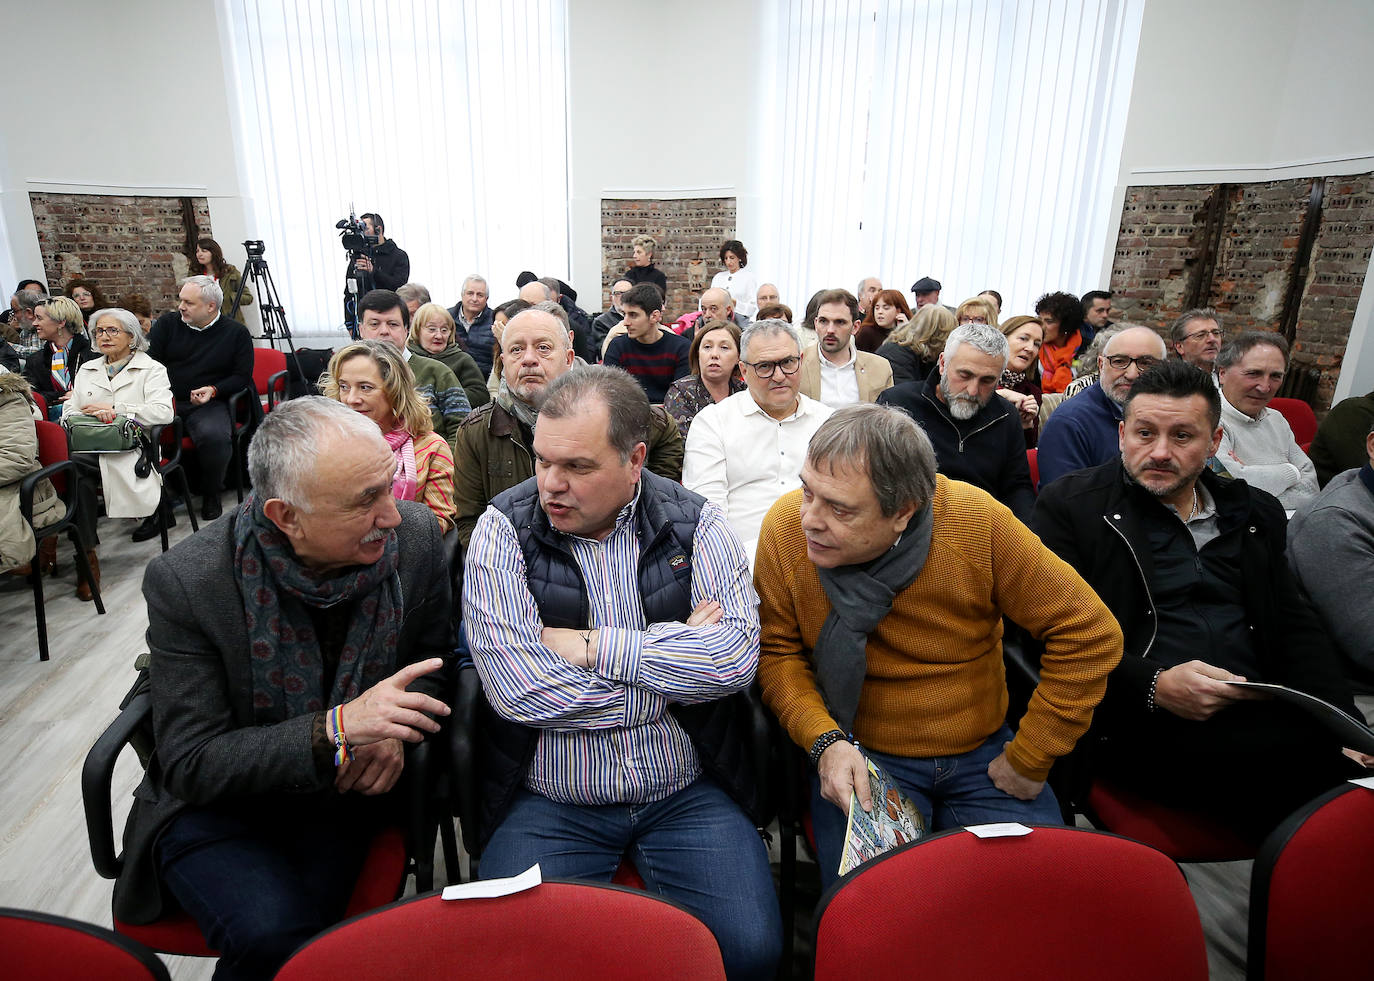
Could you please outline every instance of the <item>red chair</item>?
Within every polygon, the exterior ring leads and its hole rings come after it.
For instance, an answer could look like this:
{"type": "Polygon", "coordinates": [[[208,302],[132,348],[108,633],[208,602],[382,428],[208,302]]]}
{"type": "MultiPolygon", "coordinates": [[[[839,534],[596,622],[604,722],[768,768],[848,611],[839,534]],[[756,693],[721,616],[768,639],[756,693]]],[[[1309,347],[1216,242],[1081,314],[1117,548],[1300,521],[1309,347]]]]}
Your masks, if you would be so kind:
{"type": "Polygon", "coordinates": [[[1281,413],[1289,424],[1295,440],[1304,453],[1307,452],[1317,432],[1318,424],[1314,411],[1309,404],[1299,399],[1276,397],[1270,400],[1268,407],[1281,413]]]}
{"type": "Polygon", "coordinates": [[[254,347],[254,365],[251,389],[245,388],[229,396],[228,405],[231,421],[232,454],[237,500],[242,503],[244,494],[243,471],[246,460],[246,445],[262,416],[273,410],[280,394],[280,401],[286,401],[288,376],[286,356],[276,349],[254,347]],[[248,406],[244,401],[251,397],[256,398],[259,403],[256,407],[248,406]]]}
{"type": "Polygon", "coordinates": [[[981,839],[963,830],[939,834],[884,854],[838,880],[820,900],[816,932],[814,981],[835,981],[857,977],[918,977],[925,981],[978,978],[1131,980],[1135,979],[1206,980],[1208,969],[1202,927],[1188,884],[1175,864],[1154,849],[1117,836],[1074,828],[1037,827],[1027,836],[981,839]]]}
{"type": "Polygon", "coordinates": [[[1031,448],[1026,451],[1028,465],[1033,489],[1038,493],[1040,478],[1038,464],[1038,452],[1037,448],[1031,448]]]}
{"type": "Polygon", "coordinates": [[[549,880],[531,889],[500,898],[445,901],[435,894],[410,898],[346,922],[320,934],[295,953],[276,975],[276,981],[331,981],[340,977],[363,981],[411,977],[443,981],[469,981],[474,978],[525,979],[559,978],[565,981],[659,981],[718,981],[725,977],[718,945],[708,928],[679,905],[644,893],[609,885],[549,880]]]}
{"type": "Polygon", "coordinates": [[[1225,824],[1205,815],[1169,807],[1114,786],[1096,778],[1088,791],[1084,808],[1085,814],[1093,824],[1115,834],[1125,836],[1153,847],[1177,862],[1220,862],[1252,859],[1256,853],[1256,844],[1238,835],[1225,824]]]}
{"type": "Polygon", "coordinates": [[[48,407],[45,399],[40,393],[30,391],[44,421],[48,419],[48,407]]]}
{"type": "Polygon", "coordinates": [[[1286,981],[1290,979],[1367,977],[1369,970],[1370,885],[1374,872],[1374,791],[1349,784],[1334,789],[1293,814],[1270,835],[1255,858],[1252,874],[1247,976],[1258,981],[1286,981]]]}
{"type": "Polygon", "coordinates": [[[92,595],[98,615],[105,613],[98,585],[93,580],[86,553],[89,546],[83,541],[77,521],[81,504],[81,475],[77,466],[69,459],[66,431],[58,424],[45,421],[35,421],[40,469],[24,478],[20,486],[20,511],[34,533],[35,550],[30,567],[30,581],[34,593],[40,661],[49,660],[45,605],[39,555],[41,540],[66,532],[75,549],[75,559],[80,572],[92,585],[92,595]],[[54,488],[66,504],[66,511],[57,522],[40,528],[34,527],[33,499],[39,483],[50,479],[54,488]]]}
{"type": "MultiPolygon", "coordinates": [[[[144,761],[153,751],[151,695],[146,687],[137,687],[128,697],[120,713],[88,752],[82,771],[82,796],[93,863],[98,874],[110,880],[119,877],[124,857],[116,851],[110,795],[114,768],[125,746],[133,746],[144,761]]],[[[374,839],[347,908],[348,915],[355,915],[393,901],[401,893],[407,872],[406,834],[398,828],[387,828],[374,839]]],[[[191,956],[217,956],[189,914],[173,908],[161,919],[150,924],[130,924],[114,918],[115,931],[161,953],[191,956]]],[[[407,771],[413,770],[408,756],[407,771]]]]}
{"type": "Polygon", "coordinates": [[[50,981],[86,981],[97,978],[107,981],[171,981],[167,969],[150,949],[95,925],[49,914],[0,907],[0,961],[7,977],[19,979],[40,978],[50,981]]]}

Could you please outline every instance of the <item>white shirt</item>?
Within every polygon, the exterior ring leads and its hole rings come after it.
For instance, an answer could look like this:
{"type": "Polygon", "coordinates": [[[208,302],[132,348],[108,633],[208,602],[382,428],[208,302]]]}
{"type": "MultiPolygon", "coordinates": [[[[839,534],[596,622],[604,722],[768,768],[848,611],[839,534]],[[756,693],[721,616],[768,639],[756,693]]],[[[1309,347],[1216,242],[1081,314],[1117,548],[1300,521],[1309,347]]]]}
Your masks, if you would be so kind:
{"type": "Polygon", "coordinates": [[[818,362],[820,370],[820,383],[819,398],[822,403],[834,409],[856,404],[860,401],[859,383],[856,370],[857,348],[853,337],[851,337],[845,362],[838,364],[831,362],[817,345],[818,362]]]}
{"type": "Polygon", "coordinates": [[[834,410],[799,393],[798,411],[779,421],[764,412],[746,389],[699,411],[688,432],[683,469],[683,485],[718,505],[724,511],[729,524],[744,546],[752,567],[761,525],[767,512],[780,496],[800,487],[800,472],[810,438],[834,410]]]}
{"type": "Polygon", "coordinates": [[[752,319],[757,311],[757,299],[758,285],[756,277],[746,268],[734,273],[724,269],[713,276],[711,287],[725,289],[734,301],[736,312],[745,317],[752,319]]]}
{"type": "Polygon", "coordinates": [[[1281,413],[1265,407],[1254,419],[1231,405],[1223,394],[1221,401],[1221,421],[1223,433],[1216,457],[1231,475],[1273,495],[1289,510],[1300,507],[1317,494],[1319,488],[1314,465],[1297,444],[1287,421],[1281,413]]]}

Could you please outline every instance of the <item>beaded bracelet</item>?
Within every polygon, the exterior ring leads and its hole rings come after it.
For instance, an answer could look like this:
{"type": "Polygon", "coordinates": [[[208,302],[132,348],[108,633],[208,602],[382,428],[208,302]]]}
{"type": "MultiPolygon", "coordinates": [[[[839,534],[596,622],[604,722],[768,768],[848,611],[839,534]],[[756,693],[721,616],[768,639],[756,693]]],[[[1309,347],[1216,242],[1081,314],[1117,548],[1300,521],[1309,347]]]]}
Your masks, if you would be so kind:
{"type": "Polygon", "coordinates": [[[842,731],[836,729],[827,732],[818,737],[811,748],[809,753],[813,766],[818,766],[821,757],[825,751],[832,745],[847,738],[842,731]]]}
{"type": "Polygon", "coordinates": [[[1156,691],[1158,680],[1164,669],[1161,668],[1156,670],[1153,676],[1147,693],[1146,704],[1147,710],[1151,712],[1155,711],[1156,707],[1156,691]]]}
{"type": "Polygon", "coordinates": [[[336,748],[334,759],[335,767],[341,766],[353,759],[353,754],[350,746],[347,741],[342,718],[342,704],[330,709],[327,717],[329,724],[330,734],[336,748]]]}

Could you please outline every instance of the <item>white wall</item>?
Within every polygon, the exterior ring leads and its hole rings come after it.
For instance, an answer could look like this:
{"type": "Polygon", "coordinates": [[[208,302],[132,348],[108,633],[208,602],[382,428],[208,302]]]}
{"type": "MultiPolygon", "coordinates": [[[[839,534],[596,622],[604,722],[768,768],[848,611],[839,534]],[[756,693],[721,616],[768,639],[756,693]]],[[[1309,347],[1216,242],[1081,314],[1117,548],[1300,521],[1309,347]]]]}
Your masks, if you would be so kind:
{"type": "MultiPolygon", "coordinates": [[[[48,0],[39,10],[17,0],[4,0],[4,20],[14,25],[41,14],[42,32],[56,31],[61,43],[55,50],[45,42],[8,65],[0,92],[0,118],[7,122],[0,142],[0,207],[9,250],[0,252],[0,280],[9,290],[20,277],[45,277],[28,197],[29,191],[208,197],[215,236],[232,256],[232,245],[245,238],[245,213],[234,155],[225,64],[214,0],[48,0]],[[32,132],[17,131],[14,120],[30,120],[32,132]]],[[[7,43],[19,46],[19,37],[11,34],[7,43]]]]}
{"type": "MultiPolygon", "coordinates": [[[[1127,187],[1134,185],[1261,181],[1295,177],[1360,173],[1374,170],[1374,115],[1369,108],[1369,93],[1374,90],[1374,3],[1357,0],[1147,0],[1117,190],[1117,215],[1127,187]]],[[[1359,304],[1336,398],[1374,389],[1374,302],[1359,304]]],[[[1109,276],[1114,235],[1103,259],[1103,282],[1109,276]]],[[[1366,299],[1374,288],[1374,262],[1366,275],[1366,299]]]]}
{"type": "Polygon", "coordinates": [[[571,282],[586,298],[580,303],[590,311],[598,304],[601,275],[600,202],[603,197],[651,197],[736,196],[738,233],[748,243],[758,195],[748,164],[756,150],[760,100],[756,51],[762,35],[763,4],[746,0],[569,0],[569,62],[571,282]]]}

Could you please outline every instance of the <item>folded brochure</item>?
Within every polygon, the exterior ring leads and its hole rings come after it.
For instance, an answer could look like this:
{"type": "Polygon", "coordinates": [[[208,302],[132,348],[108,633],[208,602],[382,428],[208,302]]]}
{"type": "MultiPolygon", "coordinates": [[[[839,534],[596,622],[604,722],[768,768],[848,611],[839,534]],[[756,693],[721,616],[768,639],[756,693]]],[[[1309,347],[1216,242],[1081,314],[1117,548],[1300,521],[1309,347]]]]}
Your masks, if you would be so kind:
{"type": "Polygon", "coordinates": [[[872,760],[866,757],[873,810],[865,813],[856,793],[852,791],[844,847],[838,874],[844,875],[869,860],[900,845],[915,841],[925,834],[925,825],[921,813],[895,782],[890,780],[872,760]]]}
{"type": "Polygon", "coordinates": [[[1249,681],[1241,682],[1232,681],[1225,683],[1238,687],[1264,692],[1279,700],[1287,702],[1308,713],[1341,740],[1342,746],[1367,754],[1374,755],[1374,730],[1336,706],[1319,698],[1292,688],[1276,684],[1249,681]]]}

